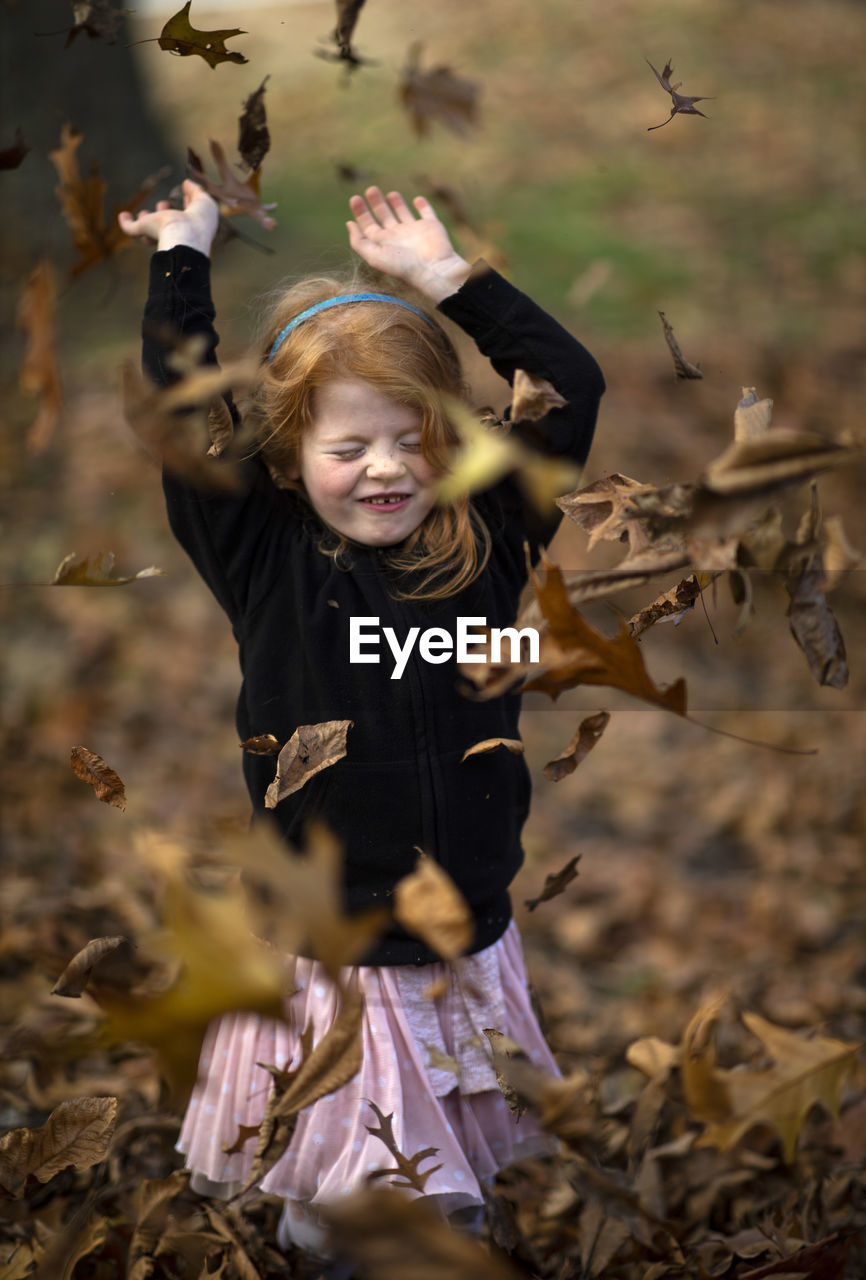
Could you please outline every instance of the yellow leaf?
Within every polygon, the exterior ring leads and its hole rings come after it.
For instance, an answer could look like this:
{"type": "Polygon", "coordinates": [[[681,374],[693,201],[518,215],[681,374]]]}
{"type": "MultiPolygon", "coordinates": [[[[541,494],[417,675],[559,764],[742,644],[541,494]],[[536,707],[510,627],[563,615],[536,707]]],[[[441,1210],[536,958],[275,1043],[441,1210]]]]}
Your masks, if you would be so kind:
{"type": "Polygon", "coordinates": [[[445,960],[451,960],[464,953],[472,941],[474,926],[472,915],[465,901],[450,877],[430,856],[422,852],[419,856],[415,871],[398,882],[394,890],[394,914],[397,921],[411,933],[418,937],[445,960]]]}

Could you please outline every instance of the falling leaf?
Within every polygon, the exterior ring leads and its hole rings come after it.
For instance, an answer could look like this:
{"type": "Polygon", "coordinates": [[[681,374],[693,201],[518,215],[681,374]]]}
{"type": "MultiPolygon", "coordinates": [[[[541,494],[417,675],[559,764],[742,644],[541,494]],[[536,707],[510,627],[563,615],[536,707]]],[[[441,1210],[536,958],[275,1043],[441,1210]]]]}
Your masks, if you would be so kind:
{"type": "Polygon", "coordinates": [[[544,1129],[576,1148],[592,1133],[597,1123],[592,1084],[589,1074],[579,1070],[566,1077],[552,1076],[534,1066],[524,1054],[513,1053],[509,1056],[496,1054],[495,1064],[499,1067],[509,1088],[536,1116],[544,1129]]]}
{"type": "Polygon", "coordinates": [[[226,453],[234,438],[235,429],[234,423],[228,403],[222,395],[215,396],[208,410],[208,433],[210,437],[211,443],[207,451],[207,456],[220,458],[226,453]]]}
{"type": "Polygon", "coordinates": [[[697,574],[690,574],[631,617],[627,623],[629,634],[636,639],[657,622],[665,620],[680,620],[685,613],[693,608],[703,589],[697,574]]]}
{"type": "Polygon", "coordinates": [[[254,218],[265,230],[272,230],[277,224],[269,211],[275,208],[275,204],[263,204],[260,197],[260,170],[256,170],[242,183],[229,166],[223,147],[218,141],[210,140],[210,150],[220,176],[219,182],[208,177],[200,159],[192,150],[188,150],[187,172],[189,177],[203,187],[219,202],[222,214],[229,217],[242,213],[254,218]]]}
{"type": "Polygon", "coordinates": [[[672,119],[675,114],[695,114],[706,118],[704,113],[698,110],[694,105],[697,101],[710,100],[705,97],[699,96],[688,97],[677,92],[681,82],[671,86],[670,78],[673,68],[671,63],[667,62],[661,75],[647,59],[648,64],[651,68],[662,86],[671,96],[672,100],[671,110],[669,118],[658,125],[648,127],[648,131],[662,127],[672,119]]]}
{"type": "Polygon", "coordinates": [[[397,883],[394,889],[394,917],[405,929],[420,939],[445,960],[451,960],[467,951],[474,934],[474,922],[471,911],[451,878],[439,864],[427,854],[420,851],[415,870],[397,883]]]}
{"type": "Polygon", "coordinates": [[[117,218],[119,210],[134,211],[141,206],[153,189],[168,171],[164,169],[148,177],[131,197],[115,207],[107,218],[104,211],[106,185],[95,164],[87,180],[80,177],[77,152],[84,135],[66,123],[62,126],[60,146],[48,153],[61,181],[55,191],[65,219],[72,233],[73,242],[80,258],[69,269],[69,278],[74,278],[87,269],[129,247],[134,241],[120,229],[117,218]]]}
{"type": "Polygon", "coordinates": [[[844,464],[857,456],[857,450],[828,440],[814,433],[777,428],[754,437],[736,440],[717,458],[707,465],[701,482],[712,494],[731,495],[771,489],[803,481],[825,470],[844,464]]]}
{"type": "Polygon", "coordinates": [[[368,64],[368,60],[361,58],[352,46],[352,38],[365,0],[336,0],[336,25],[332,33],[331,38],[337,49],[336,53],[319,52],[319,56],[346,63],[350,69],[368,64]]]}
{"type": "Polygon", "coordinates": [[[462,762],[475,755],[490,753],[501,746],[513,754],[523,754],[525,750],[524,745],[520,740],[500,738],[492,738],[481,741],[466,749],[461,759],[462,762]]]}
{"type": "Polygon", "coordinates": [[[158,39],[160,48],[181,56],[200,55],[214,70],[219,63],[228,61],[241,64],[249,60],[237,51],[226,52],[225,40],[247,33],[240,29],[226,29],[210,31],[199,31],[191,26],[190,15],[191,0],[187,1],[183,8],[166,23],[158,39]]]}
{"type": "Polygon", "coordinates": [[[504,1068],[516,1059],[527,1061],[526,1055],[521,1046],[496,1028],[484,1028],[483,1033],[489,1042],[497,1084],[504,1098],[509,1111],[517,1121],[528,1109],[517,1093],[511,1086],[505,1073],[504,1068]]]}
{"type": "Polygon", "coordinates": [[[19,126],[16,130],[14,141],[10,147],[0,150],[0,170],[13,170],[18,168],[29,151],[30,147],[25,138],[22,130],[19,126]]]}
{"type": "Polygon", "coordinates": [[[347,752],[346,740],[348,731],[354,723],[350,720],[334,720],[312,725],[300,725],[279,753],[276,775],[265,795],[265,808],[274,809],[280,801],[299,790],[315,774],[329,767],[345,756],[347,752]]]}
{"type": "Polygon", "coordinates": [[[320,822],[308,825],[305,850],[287,857],[285,845],[269,823],[260,823],[247,835],[225,845],[225,860],[238,867],[253,896],[250,904],[256,932],[282,953],[310,955],[319,960],[336,981],[343,966],[357,963],[387,925],[389,913],[383,906],[347,917],[343,905],[343,851],[338,840],[320,822]]]}
{"type": "Polygon", "coordinates": [[[43,452],[53,436],[59,416],[62,396],[59,365],[57,352],[56,307],[57,291],[53,268],[48,260],[43,260],[31,274],[19,299],[16,316],[17,325],[27,334],[27,344],[19,371],[19,387],[26,394],[39,397],[38,415],[27,432],[26,443],[31,454],[43,452]]]}
{"type": "Polygon", "coordinates": [[[143,569],[130,576],[112,577],[111,573],[114,565],[115,557],[113,552],[108,551],[99,553],[94,557],[77,558],[74,552],[64,557],[57,569],[50,585],[61,586],[81,586],[110,587],[128,584],[140,580],[156,576],[164,576],[165,571],[154,566],[143,569]]]}
{"type": "Polygon", "coordinates": [[[74,24],[69,30],[64,48],[68,48],[79,34],[83,32],[91,39],[104,38],[109,45],[115,43],[124,11],[112,7],[108,0],[74,0],[72,5],[74,24]]]}
{"type": "MultiPolygon", "coordinates": [[[[574,855],[558,872],[546,876],[544,885],[541,892],[537,897],[525,900],[524,904],[529,911],[533,911],[542,902],[547,901],[563,893],[565,889],[578,875],[577,865],[582,855],[574,855]]],[[[605,723],[609,716],[603,712],[590,719],[597,719],[601,716],[605,717],[605,723]]],[[[598,730],[599,737],[604,726],[598,730]]]]}
{"type": "Polygon", "coordinates": [[[51,994],[66,997],[80,997],[89,982],[93,969],[107,956],[129,940],[123,935],[92,939],[73,958],[68,964],[52,989],[51,994]]]}
{"type": "Polygon", "coordinates": [[[667,320],[663,311],[658,312],[662,322],[666,341],[674,362],[676,378],[680,380],[687,379],[703,379],[703,374],[698,365],[691,364],[684,358],[671,326],[667,320]]]}
{"type": "Polygon", "coordinates": [[[513,422],[535,422],[547,415],[553,409],[563,407],[568,403],[552,385],[549,381],[528,373],[522,369],[516,369],[513,377],[511,409],[510,417],[513,422]]]}
{"type": "Polygon", "coordinates": [[[401,1189],[411,1189],[423,1194],[428,1180],[432,1174],[442,1168],[441,1164],[435,1165],[422,1173],[419,1166],[425,1161],[436,1157],[440,1148],[428,1147],[421,1149],[409,1158],[400,1151],[393,1133],[393,1112],[385,1116],[374,1101],[368,1100],[368,1104],[374,1112],[379,1122],[378,1127],[364,1125],[371,1135],[380,1139],[394,1158],[395,1164],[394,1168],[372,1170],[368,1175],[368,1181],[389,1177],[392,1186],[401,1189]]]}
{"type": "Polygon", "coordinates": [[[787,613],[791,633],[806,657],[810,671],[819,685],[841,689],[847,685],[849,674],[845,645],[838,622],[825,597],[825,580],[821,553],[817,550],[799,569],[788,574],[785,585],[790,598],[787,613]]]}
{"type": "Polygon", "coordinates": [[[281,749],[281,745],[276,737],[272,734],[265,734],[252,737],[239,744],[248,753],[256,755],[278,755],[281,749]]]}
{"type": "Polygon", "coordinates": [[[590,535],[586,550],[592,550],[600,540],[629,542],[629,554],[634,554],[649,545],[649,537],[635,518],[636,510],[630,499],[634,491],[646,492],[652,488],[624,475],[614,472],[575,492],[559,498],[556,503],[564,513],[590,535]]]}
{"type": "Polygon", "coordinates": [[[478,122],[478,86],[474,82],[456,77],[449,66],[443,65],[427,70],[420,69],[420,56],[424,45],[417,41],[410,47],[407,63],[399,89],[399,98],[410,117],[414,131],[419,138],[429,135],[431,122],[437,121],[460,136],[466,135],[478,122]]]}
{"type": "Polygon", "coordinates": [[[344,993],[339,1014],[316,1046],[312,1046],[312,1028],[308,1027],[301,1037],[302,1057],[297,1068],[281,1070],[270,1064],[262,1064],[272,1076],[273,1089],[269,1098],[252,1167],[240,1195],[262,1180],[288,1147],[300,1111],[310,1106],[318,1099],[335,1092],[357,1075],[362,1063],[362,1026],[364,999],[358,989],[351,987],[344,993]]]}
{"type": "Polygon", "coordinates": [[[98,799],[123,811],[126,806],[126,801],[124,785],[117,773],[106,764],[102,757],[82,746],[77,746],[72,749],[70,764],[77,777],[86,782],[92,787],[98,799]]]}
{"type": "Polygon", "coordinates": [[[265,76],[259,88],[245,100],[243,112],[239,120],[239,129],[238,150],[244,162],[250,170],[257,171],[270,148],[271,139],[267,125],[264,98],[265,89],[269,76],[265,76]]]}
{"type": "Polygon", "coordinates": [[[147,868],[162,887],[163,927],[159,932],[136,939],[143,952],[158,955],[171,969],[173,981],[151,994],[145,991],[114,996],[100,991],[98,1002],[107,1016],[101,1034],[106,1043],[137,1042],[153,1047],[178,1101],[182,1101],[195,1082],[202,1039],[209,1023],[224,1012],[243,1010],[257,1012],[266,1017],[282,1018],[287,982],[284,958],[258,940],[249,929],[242,886],[232,881],[218,892],[196,890],[187,879],[188,851],[172,838],[142,831],[134,839],[135,862],[147,868]]]}
{"type": "Polygon", "coordinates": [[[449,1072],[459,1079],[461,1072],[460,1065],[454,1057],[442,1052],[435,1044],[425,1044],[427,1055],[427,1064],[428,1068],[449,1072]]]}
{"type": "Polygon", "coordinates": [[[79,1172],[89,1169],[106,1156],[116,1123],[117,1099],[113,1097],[70,1098],[54,1109],[45,1124],[38,1128],[18,1128],[6,1133],[0,1140],[0,1186],[16,1198],[22,1194],[28,1177],[33,1176],[43,1184],[70,1166],[79,1172]]]}
{"type": "MultiPolygon", "coordinates": [[[[540,631],[540,657],[537,663],[521,662],[492,666],[461,664],[461,673],[477,686],[479,699],[490,699],[518,685],[522,691],[539,691],[547,693],[554,699],[566,690],[583,684],[616,687],[632,696],[680,715],[686,713],[686,688],[683,679],[666,688],[657,687],[647,673],[639,645],[623,625],[616,636],[609,638],[594,630],[570,602],[561,571],[543,552],[544,582],[532,570],[530,580],[545,624],[540,631]]],[[[521,617],[516,625],[524,625],[521,617]]]]}
{"type": "Polygon", "coordinates": [[[466,1232],[454,1230],[441,1213],[430,1207],[425,1196],[410,1198],[403,1192],[380,1187],[334,1201],[322,1209],[323,1216],[332,1228],[337,1245],[361,1265],[365,1273],[379,1280],[496,1280],[517,1280],[520,1273],[500,1254],[493,1255],[466,1232]]]}
{"type": "MultiPolygon", "coordinates": [[[[556,782],[574,772],[578,766],[599,741],[610,719],[609,712],[601,711],[584,719],[580,724],[577,732],[563,752],[544,766],[544,774],[551,781],[556,782]]],[[[535,901],[545,900],[543,893],[541,898],[535,901]]]]}
{"type": "Polygon", "coordinates": [[[250,386],[256,375],[257,363],[250,358],[221,366],[199,366],[168,387],[157,387],[144,379],[138,368],[128,361],[122,366],[124,412],[128,423],[155,461],[174,474],[205,490],[236,490],[242,483],[238,462],[248,441],[248,433],[234,431],[229,440],[222,429],[222,410],[214,410],[215,403],[229,387],[250,386]],[[218,459],[212,438],[215,433],[220,443],[218,459]],[[218,414],[216,428],[212,415],[218,414]]]}

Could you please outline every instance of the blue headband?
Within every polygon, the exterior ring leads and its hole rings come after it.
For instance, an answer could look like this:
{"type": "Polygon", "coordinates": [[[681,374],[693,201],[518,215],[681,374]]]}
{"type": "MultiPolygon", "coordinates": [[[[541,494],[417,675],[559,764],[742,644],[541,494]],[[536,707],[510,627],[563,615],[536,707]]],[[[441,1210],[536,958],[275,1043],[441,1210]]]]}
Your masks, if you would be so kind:
{"type": "Polygon", "coordinates": [[[284,340],[298,325],[319,312],[338,305],[366,301],[388,302],[411,311],[423,318],[432,328],[436,327],[434,321],[420,309],[401,299],[390,295],[368,292],[362,292],[349,295],[342,295],[326,299],[312,306],[299,314],[283,328],[270,349],[268,360],[272,361],[277,351],[284,340]]]}

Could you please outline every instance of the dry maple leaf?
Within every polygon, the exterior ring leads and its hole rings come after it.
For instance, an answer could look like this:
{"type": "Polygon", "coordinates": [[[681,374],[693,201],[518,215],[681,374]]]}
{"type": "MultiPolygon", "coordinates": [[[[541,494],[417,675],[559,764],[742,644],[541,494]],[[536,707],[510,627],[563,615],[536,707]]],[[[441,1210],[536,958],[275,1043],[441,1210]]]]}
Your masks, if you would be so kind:
{"type": "Polygon", "coordinates": [[[339,1014],[317,1045],[313,1046],[312,1027],[308,1026],[301,1035],[301,1061],[295,1069],[281,1069],[266,1063],[257,1064],[269,1072],[273,1081],[251,1170],[244,1185],[236,1195],[242,1195],[264,1177],[286,1151],[295,1129],[299,1112],[310,1106],[318,1099],[335,1092],[357,1075],[362,1063],[362,1027],[364,999],[358,988],[350,987],[344,992],[339,1014]]]}
{"type": "Polygon", "coordinates": [[[393,1112],[386,1115],[379,1109],[375,1102],[368,1100],[368,1104],[374,1112],[379,1122],[378,1127],[364,1125],[368,1132],[382,1141],[395,1161],[395,1167],[386,1169],[376,1169],[368,1174],[368,1182],[387,1177],[395,1188],[416,1190],[423,1195],[429,1177],[441,1168],[441,1164],[435,1165],[422,1173],[419,1166],[425,1161],[436,1157],[440,1148],[432,1147],[423,1148],[410,1157],[405,1156],[398,1147],[393,1131],[393,1112]]]}
{"type": "Polygon", "coordinates": [[[166,23],[158,39],[160,48],[180,56],[200,55],[214,69],[221,62],[245,63],[249,60],[237,51],[226,51],[225,40],[247,33],[240,29],[225,29],[210,31],[199,31],[191,26],[190,15],[191,0],[187,0],[183,8],[166,23]]]}
{"type": "Polygon", "coordinates": [[[13,170],[18,168],[29,151],[30,147],[26,140],[21,128],[17,126],[13,144],[9,147],[0,150],[0,170],[13,170]]]}
{"type": "Polygon", "coordinates": [[[51,440],[59,417],[62,395],[57,349],[56,316],[57,289],[52,264],[44,259],[31,274],[19,299],[16,315],[17,325],[27,334],[27,344],[19,369],[19,387],[25,394],[39,396],[39,411],[26,436],[27,449],[33,453],[41,453],[51,440]]]}
{"type": "Polygon", "coordinates": [[[239,120],[238,150],[246,166],[253,171],[257,171],[269,149],[271,140],[267,124],[264,102],[264,92],[269,76],[265,76],[259,88],[245,100],[243,112],[239,120]]]}
{"type": "Polygon", "coordinates": [[[503,746],[513,754],[523,754],[525,750],[524,744],[518,739],[493,738],[483,740],[466,749],[461,759],[461,763],[474,755],[487,754],[503,746]]]}
{"type": "Polygon", "coordinates": [[[703,374],[698,365],[692,364],[686,360],[682,353],[671,326],[667,320],[664,312],[659,310],[658,314],[662,322],[665,338],[673,359],[675,370],[675,375],[678,380],[687,379],[703,379],[703,374]]]}
{"type": "Polygon", "coordinates": [[[68,1167],[80,1172],[91,1168],[106,1156],[116,1123],[117,1099],[113,1097],[72,1098],[57,1106],[42,1127],[13,1129],[0,1137],[0,1186],[17,1199],[22,1193],[28,1177],[33,1176],[43,1184],[68,1167]]]}
{"type": "Polygon", "coordinates": [[[81,996],[91,977],[93,969],[107,956],[129,941],[124,935],[92,939],[73,957],[51,990],[51,994],[71,998],[77,998],[81,996]]]}
{"type": "Polygon", "coordinates": [[[431,122],[438,121],[460,136],[465,136],[478,122],[478,85],[474,82],[456,77],[449,66],[443,65],[427,70],[420,69],[420,56],[424,45],[417,41],[410,47],[407,63],[399,89],[399,99],[410,116],[413,128],[418,137],[424,137],[429,133],[431,122]]]}
{"type": "Polygon", "coordinates": [[[105,217],[104,206],[106,184],[99,174],[98,166],[94,165],[88,179],[81,179],[77,153],[84,136],[66,123],[62,126],[60,146],[48,153],[61,181],[55,191],[65,219],[70,228],[79,259],[70,268],[68,275],[73,278],[97,263],[108,259],[131,244],[133,240],[120,229],[117,218],[119,210],[135,211],[146,199],[155,186],[169,170],[164,169],[146,178],[138,190],[127,200],[117,205],[109,216],[105,217]]]}
{"type": "Polygon", "coordinates": [[[445,960],[452,960],[466,951],[474,934],[474,921],[468,906],[451,878],[433,858],[420,851],[415,871],[398,881],[394,889],[394,918],[408,931],[420,939],[445,960]]]}
{"type": "Polygon", "coordinates": [[[346,742],[348,730],[354,725],[352,720],[334,720],[312,725],[300,725],[279,753],[276,775],[265,794],[265,808],[272,809],[281,801],[301,788],[312,776],[335,763],[347,754],[346,742]]]}
{"type": "MultiPolygon", "coordinates": [[[[526,899],[524,904],[528,911],[533,911],[539,904],[562,894],[566,888],[578,875],[577,866],[581,856],[579,854],[572,857],[558,872],[547,875],[541,893],[535,898],[526,899]]],[[[609,719],[608,714],[603,712],[598,714],[609,719]]]]}
{"type": "Polygon", "coordinates": [[[111,576],[115,559],[114,552],[104,551],[92,557],[77,558],[76,553],[70,553],[63,559],[57,569],[50,585],[63,586],[114,587],[156,576],[164,576],[165,571],[154,566],[150,566],[132,575],[119,577],[111,576]]]}
{"type": "Polygon", "coordinates": [[[234,174],[227,161],[224,149],[219,142],[212,140],[208,144],[221,179],[220,183],[209,178],[199,157],[188,148],[187,172],[189,177],[202,186],[219,202],[222,213],[229,218],[242,212],[253,218],[266,230],[272,230],[276,225],[276,221],[268,212],[277,206],[273,203],[265,205],[260,198],[260,172],[258,168],[243,182],[234,174]]]}
{"type": "Polygon", "coordinates": [[[681,82],[671,86],[670,78],[673,68],[671,63],[667,62],[661,75],[647,58],[647,62],[653,71],[662,87],[671,95],[672,101],[670,116],[667,120],[658,125],[648,127],[648,132],[661,127],[669,122],[675,114],[690,114],[699,115],[705,118],[705,114],[697,109],[694,105],[697,101],[712,100],[705,97],[697,96],[688,97],[677,92],[681,82]]]}
{"type": "Polygon", "coordinates": [[[92,787],[98,799],[123,811],[126,805],[124,784],[116,772],[108,766],[101,756],[82,746],[76,746],[71,751],[70,764],[76,776],[92,787]]]}
{"type": "MultiPolygon", "coordinates": [[[[596,745],[608,724],[611,715],[605,711],[601,711],[583,719],[575,735],[563,751],[544,766],[544,775],[554,783],[573,773],[582,761],[596,745]]],[[[536,902],[545,899],[543,894],[536,902]]]]}

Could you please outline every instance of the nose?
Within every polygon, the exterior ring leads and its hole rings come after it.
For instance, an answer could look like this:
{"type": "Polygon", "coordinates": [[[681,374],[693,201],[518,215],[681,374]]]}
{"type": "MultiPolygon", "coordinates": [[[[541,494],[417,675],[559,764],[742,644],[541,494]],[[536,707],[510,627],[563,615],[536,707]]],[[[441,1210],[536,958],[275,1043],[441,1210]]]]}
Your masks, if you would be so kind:
{"type": "Polygon", "coordinates": [[[372,478],[383,479],[401,476],[406,470],[404,460],[395,452],[385,448],[372,450],[368,457],[367,466],[367,474],[372,478]]]}

